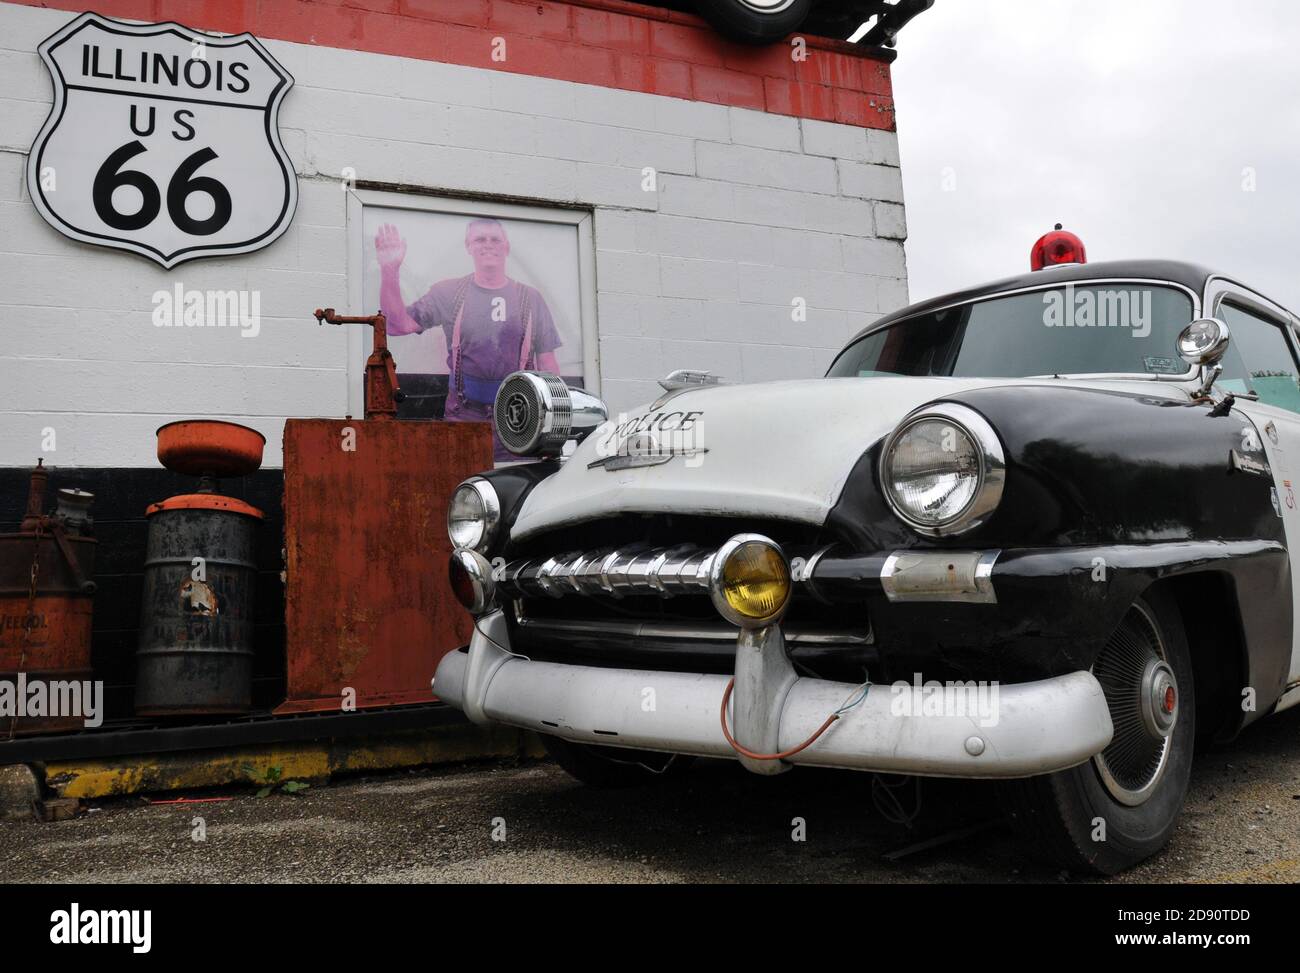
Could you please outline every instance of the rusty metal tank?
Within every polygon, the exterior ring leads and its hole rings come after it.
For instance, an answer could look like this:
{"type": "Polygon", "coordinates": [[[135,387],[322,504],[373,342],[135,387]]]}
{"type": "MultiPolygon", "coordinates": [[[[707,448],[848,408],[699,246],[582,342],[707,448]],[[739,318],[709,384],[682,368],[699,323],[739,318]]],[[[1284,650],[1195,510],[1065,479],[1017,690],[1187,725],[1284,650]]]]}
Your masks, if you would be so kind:
{"type": "Polygon", "coordinates": [[[0,740],[19,735],[72,731],[84,728],[88,702],[79,687],[75,693],[79,712],[50,713],[51,695],[57,695],[62,703],[72,701],[71,683],[83,687],[91,678],[91,642],[96,544],[90,512],[93,495],[77,489],[59,490],[57,511],[52,515],[43,514],[48,475],[40,460],[31,477],[26,513],[17,533],[0,534],[0,680],[13,695],[0,712],[0,740]],[[27,708],[35,702],[37,686],[44,697],[39,715],[30,715],[27,708]]]}
{"type": "Polygon", "coordinates": [[[197,490],[152,504],[146,511],[149,524],[137,665],[135,708],[139,715],[159,716],[244,713],[251,708],[255,574],[255,531],[264,513],[245,502],[219,493],[216,477],[248,475],[260,466],[265,441],[259,432],[237,424],[210,420],[188,420],[165,425],[157,431],[159,460],[169,469],[201,477],[197,490]]]}

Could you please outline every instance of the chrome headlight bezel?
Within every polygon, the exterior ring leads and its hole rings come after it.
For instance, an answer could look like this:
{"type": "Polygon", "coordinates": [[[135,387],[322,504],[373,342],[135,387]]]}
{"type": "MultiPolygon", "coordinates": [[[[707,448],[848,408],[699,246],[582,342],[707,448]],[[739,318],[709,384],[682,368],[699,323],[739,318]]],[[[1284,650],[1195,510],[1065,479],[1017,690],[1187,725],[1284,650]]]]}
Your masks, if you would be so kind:
{"type": "Polygon", "coordinates": [[[482,554],[474,550],[461,548],[453,551],[449,559],[449,582],[458,599],[469,613],[477,617],[495,608],[496,594],[491,565],[482,554]],[[462,572],[470,590],[469,600],[462,599],[457,591],[454,574],[458,571],[462,572]]]}
{"type": "Polygon", "coordinates": [[[888,505],[895,515],[917,533],[930,537],[946,537],[967,533],[986,523],[1000,505],[1005,483],[1005,455],[1001,441],[991,424],[973,409],[956,403],[934,403],[922,407],[907,415],[885,441],[879,461],[878,474],[881,490],[888,505]],[[972,497],[957,514],[940,523],[925,522],[918,519],[895,497],[891,487],[890,465],[895,447],[912,427],[924,421],[938,421],[950,423],[970,440],[979,461],[979,479],[972,497]]]}
{"type": "Polygon", "coordinates": [[[1205,367],[1218,363],[1224,356],[1231,342],[1231,330],[1222,319],[1202,317],[1195,320],[1182,330],[1176,340],[1176,348],[1181,359],[1189,365],[1195,367],[1205,367]]]}
{"type": "Polygon", "coordinates": [[[733,536],[721,546],[713,556],[709,566],[709,591],[711,600],[715,608],[728,622],[745,629],[759,629],[779,621],[789,606],[794,584],[789,568],[789,562],[781,547],[775,542],[761,534],[747,533],[733,536]],[[765,616],[752,616],[735,609],[728,601],[724,592],[727,569],[733,556],[748,546],[764,547],[774,553],[784,567],[785,579],[785,594],[780,604],[765,616]]]}
{"type": "Polygon", "coordinates": [[[500,500],[495,488],[487,478],[475,475],[458,485],[447,508],[447,528],[448,536],[454,550],[473,550],[483,554],[488,550],[496,537],[501,519],[501,509],[500,500]],[[451,514],[457,494],[466,489],[472,490],[478,498],[483,510],[479,535],[470,543],[459,543],[452,529],[451,514]]]}

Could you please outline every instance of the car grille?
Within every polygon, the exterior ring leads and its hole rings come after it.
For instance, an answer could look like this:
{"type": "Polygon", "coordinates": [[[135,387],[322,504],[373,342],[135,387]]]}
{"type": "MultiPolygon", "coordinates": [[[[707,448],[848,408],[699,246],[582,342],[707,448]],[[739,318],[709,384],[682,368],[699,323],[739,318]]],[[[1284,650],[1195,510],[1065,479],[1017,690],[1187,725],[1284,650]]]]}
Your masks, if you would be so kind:
{"type": "MultiPolygon", "coordinates": [[[[497,584],[510,607],[512,642],[529,657],[585,664],[680,671],[732,672],[737,629],[720,618],[708,594],[708,569],[715,549],[737,533],[761,533],[779,542],[789,558],[810,557],[826,543],[818,530],[785,523],[636,515],[572,527],[513,546],[497,584]]],[[[834,606],[821,602],[808,586],[798,583],[782,625],[792,658],[818,674],[834,677],[826,668],[849,672],[855,679],[875,657],[866,606],[834,606]]]]}

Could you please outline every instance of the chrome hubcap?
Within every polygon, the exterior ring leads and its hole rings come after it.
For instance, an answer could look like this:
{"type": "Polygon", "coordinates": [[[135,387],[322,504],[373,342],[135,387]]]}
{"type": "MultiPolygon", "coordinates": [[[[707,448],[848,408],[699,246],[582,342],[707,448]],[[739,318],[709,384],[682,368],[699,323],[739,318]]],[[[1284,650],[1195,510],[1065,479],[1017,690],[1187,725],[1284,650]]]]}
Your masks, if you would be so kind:
{"type": "Polygon", "coordinates": [[[1114,727],[1113,740],[1093,761],[1102,783],[1114,799],[1128,806],[1138,806],[1150,798],[1165,771],[1172,737],[1178,718],[1179,690],[1156,625],[1146,611],[1134,605],[1099,656],[1091,671],[1103,688],[1114,727]]]}
{"type": "Polygon", "coordinates": [[[1172,669],[1162,660],[1151,660],[1143,673],[1140,695],[1140,708],[1144,727],[1153,738],[1169,737],[1177,716],[1177,689],[1172,669]]]}

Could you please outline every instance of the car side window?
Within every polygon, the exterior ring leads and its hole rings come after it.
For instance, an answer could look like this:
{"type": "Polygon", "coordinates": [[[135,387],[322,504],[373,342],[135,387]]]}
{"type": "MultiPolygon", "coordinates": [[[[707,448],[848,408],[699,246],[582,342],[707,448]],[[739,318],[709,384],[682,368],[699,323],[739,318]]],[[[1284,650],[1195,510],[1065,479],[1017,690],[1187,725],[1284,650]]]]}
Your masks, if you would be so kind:
{"type": "Polygon", "coordinates": [[[1300,414],[1300,376],[1288,342],[1280,326],[1256,314],[1233,305],[1226,300],[1218,306],[1216,315],[1227,323],[1231,333],[1231,344],[1223,362],[1224,372],[1218,386],[1228,391],[1253,391],[1259,394],[1259,401],[1300,414]]]}

